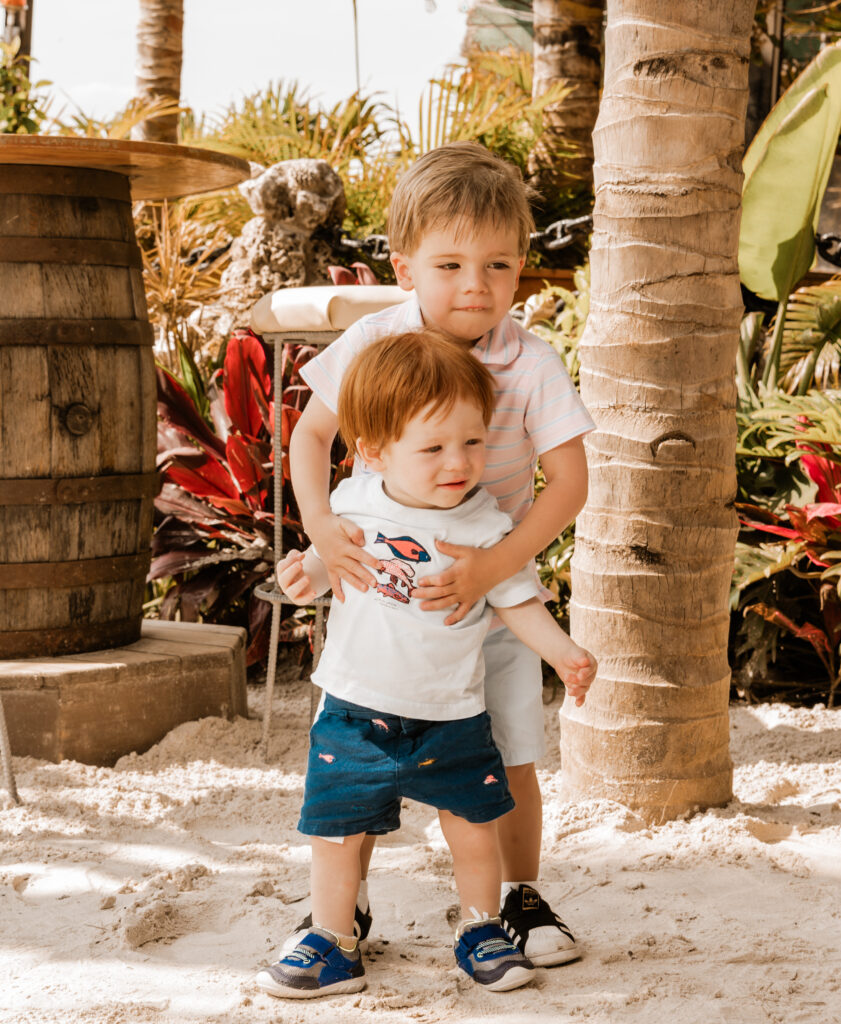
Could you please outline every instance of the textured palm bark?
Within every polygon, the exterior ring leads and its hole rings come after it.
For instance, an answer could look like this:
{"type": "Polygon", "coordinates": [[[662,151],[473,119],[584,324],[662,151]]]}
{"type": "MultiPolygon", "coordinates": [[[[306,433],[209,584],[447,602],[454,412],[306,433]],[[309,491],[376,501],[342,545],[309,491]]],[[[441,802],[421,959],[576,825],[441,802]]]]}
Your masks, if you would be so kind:
{"type": "Polygon", "coordinates": [[[530,157],[528,170],[533,183],[543,189],[591,186],[593,155],[592,135],[598,113],[601,72],[601,49],[604,0],[533,0],[534,58],[533,95],[536,99],[544,95],[558,80],[565,80],[571,91],[564,101],[546,107],[544,132],[530,157]]]}
{"type": "Polygon", "coordinates": [[[566,702],[562,714],[562,760],[566,791],[572,797],[607,797],[633,807],[648,821],[664,820],[730,799],[732,778],[728,731],[728,595],[737,525],[735,511],[735,359],[742,308],[737,267],[743,145],[753,0],[608,0],[604,94],[595,133],[595,205],[590,314],[581,347],[581,391],[598,427],[587,439],[591,496],[577,523],[573,576],[572,633],[599,657],[600,673],[583,709],[566,702]]]}
{"type": "MultiPolygon", "coordinates": [[[[183,15],[183,0],[140,0],[140,14],[137,32],[137,69],[136,88],[138,98],[145,102],[164,99],[179,103],[182,59],[183,15]]],[[[133,131],[133,137],[141,140],[174,143],[178,142],[178,115],[173,114],[145,120],[133,131]]]]}

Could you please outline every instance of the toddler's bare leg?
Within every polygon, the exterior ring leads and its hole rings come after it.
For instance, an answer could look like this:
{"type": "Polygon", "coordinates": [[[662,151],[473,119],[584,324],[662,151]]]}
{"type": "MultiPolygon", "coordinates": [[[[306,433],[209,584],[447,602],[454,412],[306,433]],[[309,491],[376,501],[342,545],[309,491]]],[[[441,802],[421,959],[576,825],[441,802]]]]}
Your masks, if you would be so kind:
{"type": "Polygon", "coordinates": [[[312,918],[314,925],[323,927],[341,937],[352,937],[355,905],[360,881],[360,853],[365,834],[360,834],[347,837],[340,843],[312,836],[311,890],[312,918]]]}
{"type": "Polygon", "coordinates": [[[360,849],[360,857],[361,877],[363,880],[367,879],[370,861],[375,847],[377,837],[366,834],[360,849]]]}
{"type": "Polygon", "coordinates": [[[472,823],[442,809],[439,814],[442,829],[453,858],[454,874],[461,904],[461,917],[465,920],[486,914],[490,917],[498,916],[501,879],[501,869],[496,822],[472,823]]]}
{"type": "Polygon", "coordinates": [[[498,828],[504,880],[509,881],[533,880],[538,879],[541,847],[542,825],[542,800],[534,763],[505,767],[508,783],[516,807],[498,820],[498,828]]]}

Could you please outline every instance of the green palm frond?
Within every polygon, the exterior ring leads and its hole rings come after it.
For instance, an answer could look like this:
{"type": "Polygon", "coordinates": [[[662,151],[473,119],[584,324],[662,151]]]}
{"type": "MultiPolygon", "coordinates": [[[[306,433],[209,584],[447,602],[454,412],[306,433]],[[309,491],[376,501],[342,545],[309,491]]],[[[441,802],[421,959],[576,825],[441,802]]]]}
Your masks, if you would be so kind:
{"type": "Polygon", "coordinates": [[[171,99],[161,98],[149,101],[134,98],[120,111],[111,118],[96,119],[79,110],[68,119],[64,118],[63,112],[57,115],[50,125],[51,133],[63,136],[97,138],[124,140],[129,139],[133,128],[142,122],[151,118],[182,113],[186,110],[171,99]]]}
{"type": "Polygon", "coordinates": [[[820,285],[801,288],[791,295],[785,315],[780,369],[784,390],[802,395],[811,387],[838,387],[841,364],[841,279],[836,278],[820,285]]]}

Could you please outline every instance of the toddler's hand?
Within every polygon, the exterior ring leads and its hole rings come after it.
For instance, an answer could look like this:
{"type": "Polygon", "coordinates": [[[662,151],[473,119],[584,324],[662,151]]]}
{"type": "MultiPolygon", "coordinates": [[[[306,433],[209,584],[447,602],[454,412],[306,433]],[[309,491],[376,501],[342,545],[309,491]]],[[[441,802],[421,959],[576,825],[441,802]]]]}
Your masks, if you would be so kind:
{"type": "Polygon", "coordinates": [[[564,684],[567,693],[575,699],[575,704],[580,707],[584,704],[587,692],[596,676],[598,665],[596,660],[591,653],[577,645],[572,643],[569,651],[553,666],[564,684]]]}
{"type": "Polygon", "coordinates": [[[286,555],[276,566],[276,576],[278,584],[283,593],[296,603],[300,605],[306,604],[315,599],[316,595],[309,577],[303,571],[302,561],[304,556],[301,551],[292,549],[286,555]]]}
{"type": "Polygon", "coordinates": [[[498,566],[491,549],[477,548],[436,540],[436,546],[440,552],[453,558],[453,563],[437,575],[421,578],[413,596],[421,600],[420,609],[425,610],[439,610],[455,606],[455,610],[444,620],[444,625],[452,625],[463,619],[472,606],[500,581],[496,575],[498,566]]]}
{"type": "Polygon", "coordinates": [[[360,591],[364,591],[377,580],[365,567],[379,568],[379,560],[361,547],[364,543],[364,534],[361,528],[349,520],[330,514],[310,525],[310,536],[319,557],[326,569],[334,597],[340,601],[344,602],[343,581],[360,591]]]}

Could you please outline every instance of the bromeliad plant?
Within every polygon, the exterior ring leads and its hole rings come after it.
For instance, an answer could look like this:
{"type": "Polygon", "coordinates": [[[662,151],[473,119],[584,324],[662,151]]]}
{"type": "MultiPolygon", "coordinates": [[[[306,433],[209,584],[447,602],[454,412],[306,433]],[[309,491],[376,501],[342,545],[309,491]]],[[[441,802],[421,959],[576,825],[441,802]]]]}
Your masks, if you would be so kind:
{"type": "Polygon", "coordinates": [[[159,518],[153,539],[153,557],[149,580],[163,582],[158,612],[161,618],[212,621],[248,627],[247,665],[256,664],[266,658],[270,605],[254,596],[254,587],[272,573],[274,515],[272,473],[276,462],[283,481],[283,507],[284,545],[302,546],[303,533],[289,480],[288,445],[292,429],[301,413],[307,395],[298,370],[316,351],[310,346],[287,346],[283,365],[282,398],[278,404],[262,341],[249,330],[236,331],[227,343],[222,367],[206,383],[185,346],[179,346],[182,380],[158,366],[159,465],[165,482],[155,504],[159,518]],[[282,450],[278,459],[272,444],[275,415],[282,415],[282,450]]]}

